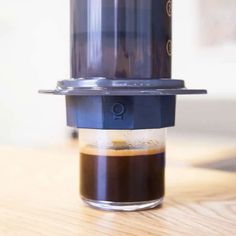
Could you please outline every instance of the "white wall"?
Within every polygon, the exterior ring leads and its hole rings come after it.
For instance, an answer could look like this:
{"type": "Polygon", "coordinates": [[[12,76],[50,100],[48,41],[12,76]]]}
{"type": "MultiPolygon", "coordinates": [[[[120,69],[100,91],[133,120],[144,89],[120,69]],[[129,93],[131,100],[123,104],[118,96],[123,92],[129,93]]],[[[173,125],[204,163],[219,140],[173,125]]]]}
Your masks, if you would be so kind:
{"type": "Polygon", "coordinates": [[[0,0],[0,102],[0,144],[46,144],[60,142],[64,140],[66,136],[64,97],[57,97],[40,95],[36,92],[41,88],[54,88],[57,80],[69,78],[69,1],[65,0],[43,0],[39,1],[33,0],[0,0]]]}
{"type": "MultiPolygon", "coordinates": [[[[177,106],[176,128],[170,129],[170,133],[176,133],[180,135],[184,133],[191,134],[207,134],[221,136],[235,136],[236,132],[236,124],[235,126],[236,114],[235,110],[236,104],[236,81],[235,77],[236,71],[236,42],[230,37],[226,38],[222,43],[214,46],[210,45],[202,45],[201,38],[201,33],[205,30],[201,30],[200,19],[201,14],[199,4],[208,2],[208,7],[212,5],[213,9],[205,9],[210,12],[219,11],[219,8],[214,10],[214,0],[173,0],[173,7],[174,11],[173,22],[173,77],[184,79],[189,88],[208,88],[208,95],[204,96],[179,96],[177,106]]],[[[218,3],[225,4],[226,11],[228,6],[229,14],[232,13],[232,8],[235,8],[234,12],[236,12],[236,4],[231,0],[217,0],[218,3]]],[[[233,21],[231,26],[225,10],[219,23],[226,22],[225,27],[232,27],[236,24],[233,21]]],[[[214,20],[209,16],[206,21],[214,20]]],[[[212,29],[213,32],[219,29],[212,29]]]]}
{"type": "MultiPolygon", "coordinates": [[[[218,46],[207,47],[201,46],[200,11],[200,7],[199,6],[200,0],[173,0],[173,10],[174,14],[173,19],[173,77],[185,79],[188,87],[192,87],[207,88],[209,91],[210,97],[225,98],[236,98],[236,81],[235,77],[236,71],[236,42],[231,41],[230,38],[222,44],[218,46]]],[[[229,10],[231,13],[232,0],[218,0],[229,6],[229,10]]],[[[222,16],[222,21],[227,20],[223,14],[222,16]]],[[[236,12],[236,4],[234,4],[235,10],[236,12]]],[[[208,21],[212,20],[209,16],[208,21]]]]}

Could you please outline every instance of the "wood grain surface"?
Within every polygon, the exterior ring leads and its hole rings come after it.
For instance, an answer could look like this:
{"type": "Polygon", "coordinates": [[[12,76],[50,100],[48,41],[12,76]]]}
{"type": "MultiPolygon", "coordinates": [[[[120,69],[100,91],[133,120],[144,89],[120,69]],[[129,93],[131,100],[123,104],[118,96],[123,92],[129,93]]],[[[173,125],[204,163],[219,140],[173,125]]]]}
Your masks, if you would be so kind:
{"type": "Polygon", "coordinates": [[[86,206],[79,200],[78,187],[78,157],[74,147],[63,147],[59,148],[43,149],[0,148],[0,236],[84,236],[89,235],[134,236],[157,235],[226,235],[230,236],[236,235],[236,175],[231,173],[199,169],[190,167],[182,167],[168,166],[166,176],[166,196],[164,204],[161,208],[147,211],[130,213],[105,212],[92,209],[86,206]]]}
{"type": "Polygon", "coordinates": [[[236,158],[236,138],[233,136],[217,136],[219,135],[213,136],[212,135],[206,136],[200,136],[178,135],[176,136],[170,135],[167,140],[167,147],[168,161],[173,162],[178,165],[185,165],[196,166],[203,165],[209,163],[227,159],[228,158],[236,158]]]}

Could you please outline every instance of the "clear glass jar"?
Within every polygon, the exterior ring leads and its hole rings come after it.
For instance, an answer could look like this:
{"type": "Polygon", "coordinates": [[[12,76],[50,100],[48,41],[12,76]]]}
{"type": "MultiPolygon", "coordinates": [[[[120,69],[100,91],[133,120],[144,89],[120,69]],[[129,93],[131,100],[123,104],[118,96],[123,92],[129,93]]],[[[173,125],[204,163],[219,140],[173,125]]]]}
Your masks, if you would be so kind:
{"type": "Polygon", "coordinates": [[[80,194],[85,203],[93,207],[105,210],[131,211],[148,209],[161,205],[164,195],[165,154],[165,129],[139,130],[103,130],[79,129],[80,155],[80,194]]]}

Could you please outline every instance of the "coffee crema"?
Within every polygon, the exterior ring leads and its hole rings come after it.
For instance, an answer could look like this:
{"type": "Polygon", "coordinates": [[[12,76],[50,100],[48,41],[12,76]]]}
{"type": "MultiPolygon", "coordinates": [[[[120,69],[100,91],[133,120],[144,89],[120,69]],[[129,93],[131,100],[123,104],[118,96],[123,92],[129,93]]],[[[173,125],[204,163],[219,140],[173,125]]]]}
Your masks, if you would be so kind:
{"type": "Polygon", "coordinates": [[[117,148],[99,149],[99,151],[96,147],[88,146],[80,150],[80,191],[83,198],[95,201],[120,202],[137,202],[157,200],[164,196],[164,182],[165,160],[165,148],[155,149],[124,149],[117,148]]]}

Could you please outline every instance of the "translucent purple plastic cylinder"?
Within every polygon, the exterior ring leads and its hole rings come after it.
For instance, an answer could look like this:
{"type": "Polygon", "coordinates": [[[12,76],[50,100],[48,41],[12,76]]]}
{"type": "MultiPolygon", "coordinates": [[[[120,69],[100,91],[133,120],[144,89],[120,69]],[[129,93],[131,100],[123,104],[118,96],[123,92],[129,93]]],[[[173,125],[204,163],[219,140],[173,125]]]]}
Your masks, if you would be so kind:
{"type": "Polygon", "coordinates": [[[114,79],[116,78],[131,79],[171,78],[171,0],[71,0],[71,57],[72,63],[71,74],[72,78],[104,77],[114,79]]]}

